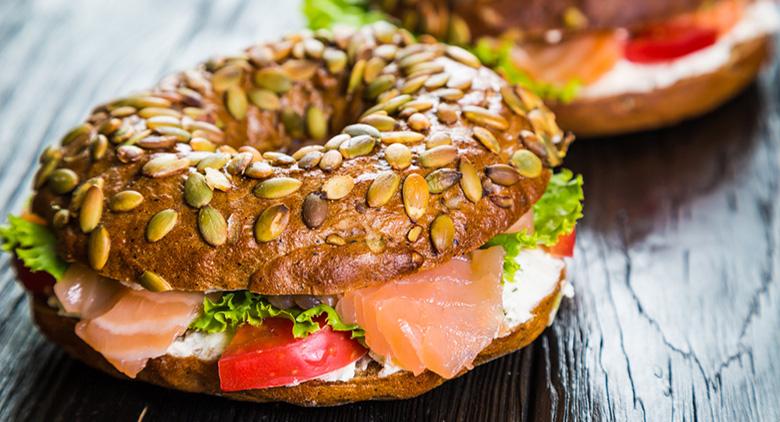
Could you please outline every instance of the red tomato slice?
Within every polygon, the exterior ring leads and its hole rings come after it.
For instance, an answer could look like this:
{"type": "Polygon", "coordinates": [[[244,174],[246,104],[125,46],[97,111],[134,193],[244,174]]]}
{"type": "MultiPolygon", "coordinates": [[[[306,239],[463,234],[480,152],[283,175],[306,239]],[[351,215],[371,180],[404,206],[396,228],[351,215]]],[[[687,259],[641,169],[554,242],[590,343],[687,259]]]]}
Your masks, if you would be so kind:
{"type": "Polygon", "coordinates": [[[568,234],[563,235],[559,236],[558,241],[555,245],[547,249],[548,253],[556,256],[563,257],[571,257],[573,256],[576,239],[576,228],[568,234]]]}
{"type": "Polygon", "coordinates": [[[282,386],[310,380],[343,367],[357,360],[366,353],[366,349],[350,337],[350,333],[333,331],[328,325],[304,338],[297,339],[292,336],[292,322],[279,318],[269,318],[257,327],[246,324],[239,328],[218,363],[221,388],[224,391],[235,391],[282,386]]]}
{"type": "Polygon", "coordinates": [[[625,48],[625,57],[630,61],[638,63],[654,63],[672,60],[702,49],[714,44],[718,37],[718,30],[713,28],[702,28],[670,23],[661,23],[648,28],[627,42],[625,48]]]}
{"type": "Polygon", "coordinates": [[[43,271],[34,272],[25,266],[22,261],[15,257],[14,257],[13,262],[18,278],[27,291],[39,295],[49,294],[56,281],[53,276],[43,271]]]}

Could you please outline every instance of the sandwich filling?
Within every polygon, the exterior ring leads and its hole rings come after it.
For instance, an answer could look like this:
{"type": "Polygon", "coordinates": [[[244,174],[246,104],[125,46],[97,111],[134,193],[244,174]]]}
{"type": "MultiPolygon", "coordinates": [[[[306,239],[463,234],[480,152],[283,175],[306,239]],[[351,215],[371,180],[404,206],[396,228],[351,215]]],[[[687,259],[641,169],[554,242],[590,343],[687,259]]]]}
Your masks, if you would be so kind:
{"type": "Polygon", "coordinates": [[[222,391],[231,391],[292,385],[312,380],[327,382],[346,381],[361,373],[372,360],[382,365],[380,377],[404,370],[417,375],[427,370],[449,379],[470,368],[476,356],[494,340],[510,334],[535,316],[536,305],[556,292],[563,292],[564,259],[573,252],[575,222],[581,217],[582,180],[565,169],[553,176],[544,195],[509,233],[497,235],[481,249],[438,266],[377,286],[350,291],[334,296],[266,296],[245,291],[227,292],[149,292],[134,284],[124,284],[104,278],[82,264],[66,264],[56,255],[54,236],[33,217],[10,217],[9,224],[0,230],[4,248],[12,252],[29,272],[20,271],[22,281],[32,293],[45,297],[65,316],[78,319],[74,333],[99,353],[119,371],[134,378],[151,359],[165,355],[196,358],[207,361],[217,360],[222,391]],[[34,281],[47,272],[57,282],[52,285],[34,281]]]}

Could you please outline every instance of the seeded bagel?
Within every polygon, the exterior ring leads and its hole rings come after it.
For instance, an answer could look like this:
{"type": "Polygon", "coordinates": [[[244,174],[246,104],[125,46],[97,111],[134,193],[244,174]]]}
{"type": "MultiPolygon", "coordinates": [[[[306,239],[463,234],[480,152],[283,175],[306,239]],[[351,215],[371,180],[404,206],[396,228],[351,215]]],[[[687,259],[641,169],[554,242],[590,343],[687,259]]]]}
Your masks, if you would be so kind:
{"type": "Polygon", "coordinates": [[[277,42],[252,46],[242,54],[210,60],[197,68],[165,79],[153,89],[98,106],[84,122],[43,153],[36,178],[33,211],[50,222],[64,260],[85,263],[106,277],[141,285],[151,290],[249,290],[264,294],[333,294],[382,282],[432,266],[476,249],[515,221],[544,193],[552,166],[559,164],[571,138],[562,134],[549,110],[534,95],[508,84],[463,49],[436,43],[416,43],[408,33],[383,22],[363,29],[296,34],[277,42]]]}

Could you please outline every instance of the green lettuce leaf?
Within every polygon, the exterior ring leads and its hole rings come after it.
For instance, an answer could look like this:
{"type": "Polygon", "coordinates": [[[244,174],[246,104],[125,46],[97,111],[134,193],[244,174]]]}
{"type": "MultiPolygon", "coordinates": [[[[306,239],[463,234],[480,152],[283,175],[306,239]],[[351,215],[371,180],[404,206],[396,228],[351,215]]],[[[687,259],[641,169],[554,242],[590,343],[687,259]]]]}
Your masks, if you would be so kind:
{"type": "Polygon", "coordinates": [[[564,103],[571,102],[577,95],[582,86],[581,82],[574,80],[568,82],[562,86],[534,80],[525,72],[516,66],[511,56],[511,51],[514,45],[514,41],[509,39],[502,40],[497,43],[487,38],[481,38],[470,50],[485,64],[504,76],[510,83],[517,84],[529,90],[545,100],[553,100],[564,103]]]}
{"type": "Polygon", "coordinates": [[[56,238],[45,226],[31,222],[17,216],[9,215],[7,224],[0,227],[0,239],[2,250],[15,254],[30,271],[44,271],[50,274],[58,281],[67,269],[67,263],[58,257],[56,250],[56,238]]]}
{"type": "Polygon", "coordinates": [[[320,326],[314,319],[324,314],[328,325],[335,331],[351,331],[352,338],[358,338],[363,337],[363,331],[355,324],[348,324],[342,321],[335,309],[325,304],[318,305],[305,311],[297,308],[285,309],[276,308],[267,301],[264,296],[246,291],[224,293],[217,299],[204,298],[202,314],[189,325],[192,329],[209,333],[223,332],[228,330],[232,331],[242,324],[260,325],[265,318],[284,318],[290,320],[293,324],[293,335],[297,338],[305,337],[319,330],[320,326]]]}
{"type": "Polygon", "coordinates": [[[533,219],[534,233],[530,234],[524,231],[516,233],[500,234],[494,237],[486,243],[485,247],[496,246],[502,246],[506,252],[504,267],[504,281],[510,281],[514,279],[514,274],[519,268],[514,259],[522,250],[543,246],[550,247],[555,245],[561,235],[567,234],[574,230],[576,223],[583,216],[582,209],[582,203],[584,196],[582,188],[583,180],[581,175],[574,176],[570,170],[563,169],[552,177],[544,194],[533,207],[533,219]]]}
{"type": "Polygon", "coordinates": [[[367,0],[304,0],[302,7],[303,14],[306,17],[309,28],[314,30],[333,27],[331,26],[341,24],[355,27],[387,19],[384,14],[369,7],[367,0]]]}

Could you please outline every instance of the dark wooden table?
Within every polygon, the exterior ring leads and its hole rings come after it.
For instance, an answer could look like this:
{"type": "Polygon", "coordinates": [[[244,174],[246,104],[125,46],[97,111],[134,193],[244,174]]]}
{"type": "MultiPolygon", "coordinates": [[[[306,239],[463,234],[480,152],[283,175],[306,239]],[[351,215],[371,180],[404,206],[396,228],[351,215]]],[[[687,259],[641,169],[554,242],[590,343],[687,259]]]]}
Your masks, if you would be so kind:
{"type": "MultiPolygon", "coordinates": [[[[584,141],[575,144],[567,165],[586,176],[586,217],[579,229],[574,271],[576,298],[563,304],[557,322],[528,349],[492,363],[415,400],[369,403],[326,409],[306,409],[280,404],[256,405],[170,391],[138,383],[118,381],[83,366],[44,340],[29,319],[26,299],[9,268],[8,255],[0,257],[0,420],[184,420],[385,421],[408,420],[704,420],[780,420],[780,163],[780,78],[775,64],[751,89],[713,114],[675,128],[617,139],[584,141]]],[[[235,51],[257,39],[266,39],[303,26],[294,1],[47,1],[3,0],[0,9],[0,215],[21,209],[27,197],[37,155],[99,102],[152,84],[169,71],[187,67],[215,53],[235,51]]]]}

